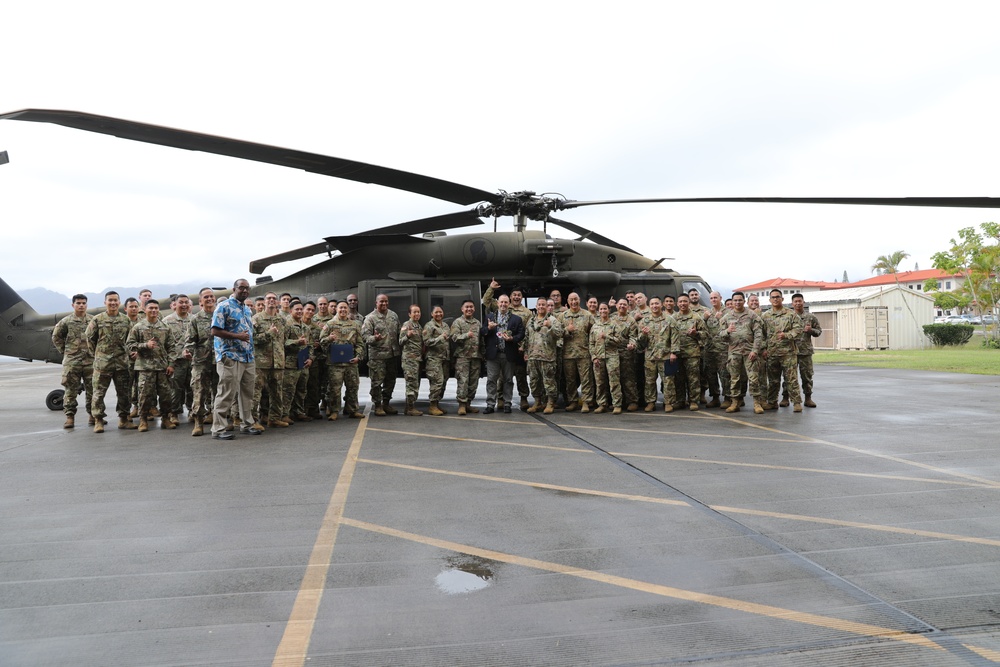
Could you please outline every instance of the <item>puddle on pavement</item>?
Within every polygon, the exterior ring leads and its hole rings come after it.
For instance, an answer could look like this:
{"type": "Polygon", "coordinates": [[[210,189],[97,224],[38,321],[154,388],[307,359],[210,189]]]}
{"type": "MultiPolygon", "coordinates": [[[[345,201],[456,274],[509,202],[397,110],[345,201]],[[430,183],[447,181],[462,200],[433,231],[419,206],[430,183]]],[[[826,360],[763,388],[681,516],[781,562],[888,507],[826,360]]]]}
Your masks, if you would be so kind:
{"type": "Polygon", "coordinates": [[[496,577],[495,568],[496,562],[473,556],[462,555],[449,557],[445,561],[446,568],[435,577],[435,583],[440,590],[447,594],[459,594],[468,593],[485,588],[493,583],[496,577]]]}

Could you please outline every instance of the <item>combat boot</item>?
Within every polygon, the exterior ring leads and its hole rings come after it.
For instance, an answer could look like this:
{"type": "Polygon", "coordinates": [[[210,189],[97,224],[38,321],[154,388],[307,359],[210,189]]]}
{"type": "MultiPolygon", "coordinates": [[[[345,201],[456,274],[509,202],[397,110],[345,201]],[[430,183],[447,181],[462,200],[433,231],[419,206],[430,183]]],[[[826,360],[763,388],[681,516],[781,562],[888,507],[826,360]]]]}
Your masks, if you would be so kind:
{"type": "Polygon", "coordinates": [[[811,394],[807,394],[805,397],[804,405],[807,407],[813,408],[817,407],[816,403],[812,400],[811,394]]]}
{"type": "Polygon", "coordinates": [[[764,408],[759,400],[754,400],[754,413],[757,414],[763,414],[764,410],[764,408]]]}
{"type": "Polygon", "coordinates": [[[480,411],[477,407],[471,406],[471,402],[467,402],[466,405],[466,409],[469,414],[475,414],[480,412],[480,411]]]}
{"type": "Polygon", "coordinates": [[[529,410],[529,403],[527,398],[522,396],[520,399],[520,410],[525,411],[529,410]]]}
{"type": "Polygon", "coordinates": [[[664,406],[664,412],[668,413],[673,412],[675,408],[674,408],[673,404],[669,403],[665,403],[664,406]]]}
{"type": "Polygon", "coordinates": [[[651,402],[652,403],[647,403],[644,409],[645,412],[650,412],[654,411],[655,407],[655,404],[651,402]]]}
{"type": "Polygon", "coordinates": [[[733,404],[733,400],[731,398],[727,397],[726,398],[722,403],[721,403],[719,407],[723,409],[727,409],[733,404]]]}
{"type": "Polygon", "coordinates": [[[538,402],[537,400],[534,404],[524,410],[528,413],[536,413],[538,410],[538,402]]]}
{"type": "Polygon", "coordinates": [[[725,410],[726,413],[735,413],[740,411],[740,405],[738,401],[732,401],[728,407],[725,410]]]}
{"type": "Polygon", "coordinates": [[[778,403],[779,407],[788,407],[789,405],[789,400],[788,396],[783,396],[780,402],[778,403]]]}
{"type": "MultiPolygon", "coordinates": [[[[148,422],[146,418],[140,418],[138,428],[138,432],[148,432],[148,422]]],[[[199,436],[202,433],[198,433],[199,436]]]]}
{"type": "Polygon", "coordinates": [[[134,406],[129,414],[129,419],[133,419],[139,416],[138,406],[134,406]]]}
{"type": "Polygon", "coordinates": [[[554,411],[555,407],[553,402],[549,401],[543,411],[543,414],[552,414],[554,411]]]}
{"type": "MultiPolygon", "coordinates": [[[[193,417],[194,424],[191,435],[194,437],[203,436],[203,429],[202,420],[197,417],[193,417]]],[[[142,426],[140,423],[140,430],[142,430],[142,426]]]]}
{"type": "Polygon", "coordinates": [[[383,407],[387,403],[382,402],[378,403],[375,403],[373,413],[377,416],[386,416],[386,412],[383,407]]]}
{"type": "Polygon", "coordinates": [[[438,401],[431,401],[428,413],[433,416],[440,416],[445,414],[445,411],[441,410],[438,405],[438,401]]]}
{"type": "Polygon", "coordinates": [[[177,425],[174,419],[172,419],[173,415],[169,413],[161,417],[161,429],[176,429],[177,425]]]}
{"type": "Polygon", "coordinates": [[[589,405],[585,400],[582,404],[581,408],[581,412],[584,413],[589,413],[591,410],[589,405]]]}
{"type": "Polygon", "coordinates": [[[718,396],[713,396],[711,401],[707,403],[706,408],[717,408],[721,407],[721,403],[718,396]]]}
{"type": "Polygon", "coordinates": [[[466,402],[459,402],[459,407],[457,413],[458,415],[463,416],[467,414],[466,406],[466,402]]]}
{"type": "Polygon", "coordinates": [[[801,413],[802,411],[802,404],[800,403],[795,403],[793,406],[793,412],[797,413],[801,413]]]}
{"type": "Polygon", "coordinates": [[[406,410],[405,414],[408,416],[422,416],[424,413],[416,409],[413,400],[407,400],[406,410]]]}
{"type": "Polygon", "coordinates": [[[94,426],[96,420],[95,419],[92,414],[88,414],[88,426],[94,426]]]}
{"type": "Polygon", "coordinates": [[[692,402],[689,406],[689,410],[692,411],[698,411],[699,409],[699,404],[696,402],[692,402]]]}
{"type": "Polygon", "coordinates": [[[569,400],[565,408],[565,412],[571,412],[575,411],[579,409],[580,405],[578,401],[574,399],[575,400],[569,400]]]}
{"type": "Polygon", "coordinates": [[[329,414],[327,418],[328,421],[337,421],[339,417],[339,412],[335,411],[329,414]]]}
{"type": "Polygon", "coordinates": [[[596,414],[600,414],[606,412],[606,407],[602,405],[599,405],[595,408],[594,413],[596,414]]]}
{"type": "Polygon", "coordinates": [[[384,413],[388,415],[394,415],[398,414],[398,410],[390,405],[389,400],[383,400],[382,406],[384,413]]]}
{"type": "Polygon", "coordinates": [[[288,424],[280,419],[273,419],[268,421],[267,425],[268,427],[287,428],[288,424]]]}
{"type": "Polygon", "coordinates": [[[95,424],[93,432],[96,433],[104,433],[104,423],[103,419],[96,419],[95,424]]]}
{"type": "Polygon", "coordinates": [[[613,416],[614,415],[619,415],[623,412],[621,407],[614,407],[612,411],[613,416]]]}
{"type": "Polygon", "coordinates": [[[133,430],[137,428],[135,424],[130,420],[132,419],[119,419],[118,429],[125,430],[133,430]]]}
{"type": "Polygon", "coordinates": [[[627,411],[630,412],[636,412],[638,409],[638,404],[636,403],[630,403],[627,407],[627,411]]]}
{"type": "Polygon", "coordinates": [[[75,427],[75,415],[66,415],[66,419],[63,425],[63,429],[71,429],[75,427]]]}

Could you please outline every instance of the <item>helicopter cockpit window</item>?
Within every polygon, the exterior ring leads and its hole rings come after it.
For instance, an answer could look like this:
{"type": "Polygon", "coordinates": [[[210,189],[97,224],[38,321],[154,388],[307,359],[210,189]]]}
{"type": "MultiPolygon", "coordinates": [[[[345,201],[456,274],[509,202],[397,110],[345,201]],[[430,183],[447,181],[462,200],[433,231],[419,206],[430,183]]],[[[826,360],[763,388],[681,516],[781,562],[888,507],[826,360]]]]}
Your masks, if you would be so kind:
{"type": "Polygon", "coordinates": [[[697,289],[700,294],[700,303],[703,305],[708,304],[708,297],[711,292],[710,287],[705,283],[700,281],[686,280],[682,282],[683,293],[687,293],[692,289],[697,289]]]}
{"type": "Polygon", "coordinates": [[[468,289],[456,287],[433,287],[428,289],[428,295],[431,309],[436,306],[441,306],[444,311],[446,321],[450,322],[461,314],[461,306],[464,301],[473,297],[468,289]]]}

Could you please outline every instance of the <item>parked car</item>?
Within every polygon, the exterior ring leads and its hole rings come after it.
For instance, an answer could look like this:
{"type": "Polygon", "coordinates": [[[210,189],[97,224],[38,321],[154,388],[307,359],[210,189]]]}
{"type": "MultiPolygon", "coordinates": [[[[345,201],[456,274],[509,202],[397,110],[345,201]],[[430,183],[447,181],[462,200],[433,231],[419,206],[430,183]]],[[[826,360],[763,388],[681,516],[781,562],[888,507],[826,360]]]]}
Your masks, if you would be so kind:
{"type": "Polygon", "coordinates": [[[971,324],[966,320],[962,316],[952,315],[941,318],[937,318],[942,321],[934,320],[938,323],[955,324],[971,324]]]}
{"type": "Polygon", "coordinates": [[[980,316],[972,314],[964,314],[960,316],[967,323],[975,325],[979,325],[982,324],[982,320],[980,316]]]}
{"type": "Polygon", "coordinates": [[[942,316],[938,316],[934,318],[933,323],[938,324],[943,323],[947,323],[948,319],[952,316],[944,315],[942,316]]]}
{"type": "Polygon", "coordinates": [[[995,324],[997,320],[995,316],[989,314],[982,316],[982,324],[991,325],[995,324]]]}

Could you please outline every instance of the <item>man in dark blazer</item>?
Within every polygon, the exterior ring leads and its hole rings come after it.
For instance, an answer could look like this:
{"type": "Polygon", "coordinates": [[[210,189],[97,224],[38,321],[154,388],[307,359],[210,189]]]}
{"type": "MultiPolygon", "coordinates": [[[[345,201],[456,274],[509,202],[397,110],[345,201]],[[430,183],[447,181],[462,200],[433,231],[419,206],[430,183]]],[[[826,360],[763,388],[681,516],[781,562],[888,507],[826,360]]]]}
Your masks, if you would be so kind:
{"type": "Polygon", "coordinates": [[[486,343],[487,391],[485,414],[494,413],[495,407],[502,408],[504,413],[511,413],[513,385],[514,364],[523,362],[523,355],[519,349],[524,333],[524,324],[520,317],[510,312],[510,298],[506,295],[501,295],[497,300],[498,312],[490,312],[482,328],[486,343]],[[498,384],[502,389],[502,396],[498,398],[498,384]]]}

